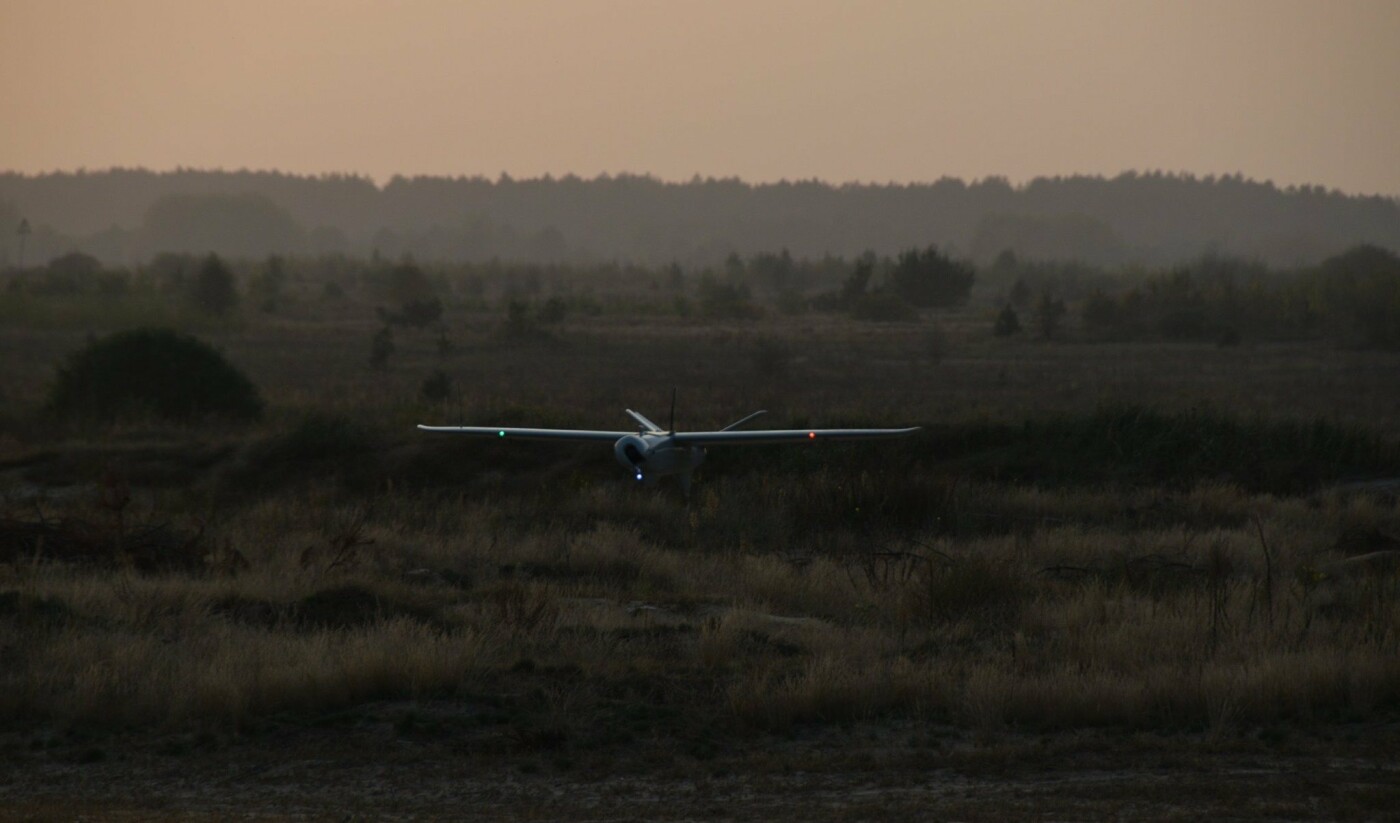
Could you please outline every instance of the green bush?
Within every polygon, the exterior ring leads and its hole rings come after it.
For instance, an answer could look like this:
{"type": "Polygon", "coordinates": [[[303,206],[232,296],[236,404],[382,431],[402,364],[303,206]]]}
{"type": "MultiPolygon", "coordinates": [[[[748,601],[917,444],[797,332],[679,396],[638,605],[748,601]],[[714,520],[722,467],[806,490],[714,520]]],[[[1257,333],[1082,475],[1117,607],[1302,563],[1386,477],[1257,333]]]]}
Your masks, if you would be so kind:
{"type": "Polygon", "coordinates": [[[538,312],[539,322],[551,325],[561,323],[567,317],[568,305],[561,297],[553,296],[544,302],[538,312]]]}
{"type": "Polygon", "coordinates": [[[1008,337],[1019,333],[1022,329],[1017,313],[1012,306],[1008,304],[1004,307],[995,320],[993,330],[994,335],[1000,337],[1008,337]]]}
{"type": "Polygon", "coordinates": [[[434,297],[435,290],[431,281],[423,270],[411,262],[405,262],[391,269],[387,275],[385,287],[391,301],[400,305],[418,301],[426,301],[434,297]]]}
{"type": "Polygon", "coordinates": [[[701,314],[706,317],[720,319],[753,319],[761,315],[761,310],[751,302],[751,296],[748,288],[743,285],[719,281],[707,275],[701,278],[697,291],[701,314]]]}
{"type": "Polygon", "coordinates": [[[358,459],[374,451],[379,444],[375,432],[360,422],[341,414],[312,413],[303,417],[291,428],[282,435],[271,440],[265,448],[264,460],[299,464],[320,461],[358,459]]]}
{"type": "Polygon", "coordinates": [[[400,325],[413,328],[422,329],[438,321],[441,317],[444,307],[440,299],[434,297],[405,302],[396,313],[380,307],[377,310],[378,317],[387,325],[400,325]]]}
{"type": "Polygon", "coordinates": [[[450,397],[452,386],[451,380],[447,374],[441,370],[435,370],[425,379],[420,388],[420,394],[425,401],[432,403],[441,403],[450,397]]]}
{"type": "Polygon", "coordinates": [[[264,404],[252,383],[216,350],[194,337],[166,329],[145,328],[121,332],[93,341],[69,357],[50,393],[46,411],[58,418],[95,420],[117,417],[148,416],[175,422],[191,422],[211,418],[245,421],[259,418],[264,404]]]}
{"type": "Polygon", "coordinates": [[[192,287],[191,298],[197,308],[204,313],[213,316],[220,317],[228,315],[238,303],[233,274],[217,255],[211,253],[203,261],[192,287]]]}
{"type": "Polygon", "coordinates": [[[861,294],[850,303],[850,312],[852,317],[859,320],[877,322],[906,322],[918,319],[918,311],[900,295],[885,291],[861,294]]]}
{"type": "Polygon", "coordinates": [[[384,484],[384,442],[383,434],[359,418],[337,413],[314,412],[297,417],[288,427],[251,443],[225,477],[229,489],[265,494],[270,489],[307,484],[329,484],[364,490],[384,484]]]}
{"type": "Polygon", "coordinates": [[[952,259],[931,245],[924,249],[909,249],[900,253],[889,275],[889,286],[907,301],[917,307],[950,307],[959,306],[967,302],[975,277],[975,270],[970,263],[952,259]]]}

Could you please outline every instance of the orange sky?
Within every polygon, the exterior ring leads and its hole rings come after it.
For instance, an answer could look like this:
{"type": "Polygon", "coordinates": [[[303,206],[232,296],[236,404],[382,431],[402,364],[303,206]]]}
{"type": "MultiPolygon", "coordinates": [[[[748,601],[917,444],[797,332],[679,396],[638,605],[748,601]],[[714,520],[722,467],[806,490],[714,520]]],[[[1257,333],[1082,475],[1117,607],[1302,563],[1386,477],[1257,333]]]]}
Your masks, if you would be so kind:
{"type": "Polygon", "coordinates": [[[1400,0],[1215,0],[1211,2],[754,2],[387,2],[266,0],[0,0],[0,168],[30,172],[111,166],[273,168],[302,172],[473,174],[651,173],[667,179],[736,175],[750,180],[911,181],[1003,174],[1017,181],[1038,175],[1160,169],[1201,174],[1238,172],[1283,184],[1311,182],[1354,192],[1400,195],[1400,0]]]}

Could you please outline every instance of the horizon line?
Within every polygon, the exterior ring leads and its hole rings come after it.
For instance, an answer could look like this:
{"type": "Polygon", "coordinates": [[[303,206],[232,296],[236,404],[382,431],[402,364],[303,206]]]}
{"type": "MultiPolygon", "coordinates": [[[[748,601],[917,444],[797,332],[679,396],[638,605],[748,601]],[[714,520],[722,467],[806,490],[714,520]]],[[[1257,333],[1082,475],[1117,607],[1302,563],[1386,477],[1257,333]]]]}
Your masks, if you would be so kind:
{"type": "Polygon", "coordinates": [[[47,177],[96,175],[124,172],[146,173],[158,175],[187,173],[206,174],[243,174],[277,176],[318,180],[338,178],[364,180],[382,192],[396,180],[450,180],[484,181],[494,185],[507,182],[520,183],[557,182],[573,180],[588,182],[627,179],[645,180],[675,186],[711,183],[738,183],[752,188],[788,185],[818,185],[833,189],[852,188],[894,188],[929,187],[946,182],[955,182],[968,187],[1000,182],[1015,190],[1023,190],[1035,182],[1080,179],[1111,181],[1126,177],[1159,177],[1209,183],[1229,180],[1269,187],[1282,192],[1319,189],[1325,194],[1364,198],[1373,197],[1400,201],[1400,193],[1348,191],[1318,183],[1279,184],[1272,180],[1250,177],[1239,171],[1220,173],[1201,173],[1185,170],[1143,169],[1125,169],[1113,174],[1094,172],[1045,173],[1015,180],[1003,174],[963,177],[947,174],[932,179],[894,180],[846,180],[837,182],[815,176],[802,178],[746,179],[736,174],[721,176],[696,172],[687,178],[669,178],[652,172],[620,171],[601,171],[590,177],[574,172],[556,173],[548,172],[531,176],[518,176],[504,170],[492,177],[482,172],[459,173],[396,172],[386,177],[358,171],[294,171],[275,168],[176,166],[163,168],[113,165],[95,169],[84,167],[35,171],[0,169],[0,175],[34,179],[47,177]]]}

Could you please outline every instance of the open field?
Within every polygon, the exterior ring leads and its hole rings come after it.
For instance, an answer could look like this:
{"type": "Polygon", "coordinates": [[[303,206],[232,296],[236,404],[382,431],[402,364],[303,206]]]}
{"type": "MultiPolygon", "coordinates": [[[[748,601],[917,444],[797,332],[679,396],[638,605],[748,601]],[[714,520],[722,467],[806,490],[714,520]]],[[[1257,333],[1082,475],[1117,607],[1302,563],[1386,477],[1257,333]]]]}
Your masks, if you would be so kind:
{"type": "Polygon", "coordinates": [[[898,324],[807,313],[741,321],[610,310],[511,335],[489,298],[479,305],[448,305],[443,331],[398,329],[386,369],[367,365],[378,320],[367,302],[315,303],[200,328],[261,389],[269,410],[260,424],[180,427],[126,418],[98,428],[46,421],[37,412],[62,355],[81,346],[88,328],[55,322],[0,326],[0,552],[0,791],[21,815],[340,816],[347,812],[595,818],[1128,817],[1382,818],[1399,798],[1393,758],[1400,715],[1400,354],[1308,344],[1100,344],[993,338],[987,304],[898,324]],[[416,433],[414,422],[625,428],[624,406],[661,419],[675,385],[680,428],[711,428],[766,407],[774,426],[925,425],[910,441],[711,451],[689,504],[670,486],[636,488],[605,448],[465,441],[416,433]],[[425,401],[419,387],[437,369],[452,380],[446,401],[425,401]]]}

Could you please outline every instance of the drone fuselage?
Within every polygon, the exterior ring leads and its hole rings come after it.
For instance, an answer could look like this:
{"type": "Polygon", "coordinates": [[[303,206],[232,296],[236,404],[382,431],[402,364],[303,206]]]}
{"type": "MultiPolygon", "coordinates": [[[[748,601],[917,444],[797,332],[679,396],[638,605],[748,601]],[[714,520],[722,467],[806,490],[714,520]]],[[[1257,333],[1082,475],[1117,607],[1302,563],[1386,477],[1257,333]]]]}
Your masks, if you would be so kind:
{"type": "Polygon", "coordinates": [[[703,463],[705,456],[705,449],[698,447],[676,445],[670,433],[643,433],[625,436],[616,441],[614,448],[615,455],[619,463],[633,473],[637,481],[653,484],[661,477],[675,475],[687,479],[692,471],[703,463]]]}

